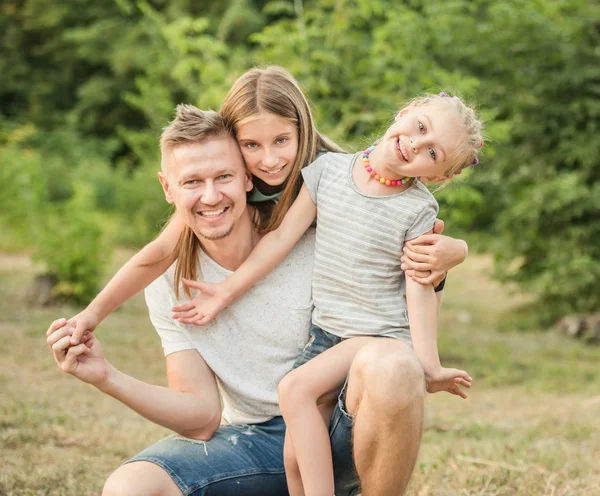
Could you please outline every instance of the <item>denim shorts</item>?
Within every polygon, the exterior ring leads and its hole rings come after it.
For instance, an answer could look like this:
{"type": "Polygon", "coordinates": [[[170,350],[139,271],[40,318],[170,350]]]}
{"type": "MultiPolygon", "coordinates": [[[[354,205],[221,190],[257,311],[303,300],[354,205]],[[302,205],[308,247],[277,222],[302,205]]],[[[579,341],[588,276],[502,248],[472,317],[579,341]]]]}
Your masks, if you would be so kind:
{"type": "MultiPolygon", "coordinates": [[[[263,423],[250,425],[221,425],[209,441],[197,441],[174,434],[154,444],[126,462],[147,461],[154,463],[167,472],[185,496],[231,496],[235,495],[252,496],[279,496],[288,494],[283,461],[283,447],[285,432],[285,424],[281,416],[263,423]]],[[[345,405],[346,383],[340,394],[330,422],[329,430],[334,468],[335,492],[336,496],[353,496],[359,493],[359,484],[352,455],[352,433],[353,417],[347,413],[345,405]]],[[[312,344],[307,346],[302,356],[314,345],[326,349],[330,347],[327,342],[319,344],[321,337],[319,332],[313,333],[314,327],[311,333],[312,344]]]]}
{"type": "Polygon", "coordinates": [[[328,332],[313,324],[309,332],[309,340],[293,365],[293,369],[294,369],[306,363],[328,349],[340,343],[343,339],[328,332]]]}

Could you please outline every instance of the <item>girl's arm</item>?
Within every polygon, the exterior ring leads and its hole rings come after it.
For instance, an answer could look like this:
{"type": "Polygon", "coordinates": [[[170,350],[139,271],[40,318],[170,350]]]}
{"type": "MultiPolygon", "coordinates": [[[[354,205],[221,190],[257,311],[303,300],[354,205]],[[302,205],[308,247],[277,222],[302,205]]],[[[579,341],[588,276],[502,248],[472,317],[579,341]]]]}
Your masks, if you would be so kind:
{"type": "Polygon", "coordinates": [[[182,221],[178,215],[173,215],[159,236],[147,245],[122,266],[106,286],[83,311],[70,319],[68,323],[76,328],[71,340],[71,344],[78,344],[85,330],[92,331],[111,313],[122,304],[145,288],[168,269],[174,261],[174,256],[173,252],[184,225],[182,221]]]}
{"type": "Polygon", "coordinates": [[[441,367],[437,345],[437,328],[438,302],[432,285],[420,285],[407,276],[406,285],[408,311],[413,347],[423,367],[427,383],[427,390],[432,393],[444,390],[466,399],[467,395],[459,386],[471,387],[471,378],[465,371],[441,367]]]}
{"type": "Polygon", "coordinates": [[[285,216],[280,226],[263,237],[242,265],[226,280],[217,284],[211,284],[189,281],[185,280],[186,284],[201,291],[201,295],[188,303],[173,308],[174,318],[185,324],[205,325],[217,316],[219,312],[244,293],[258,281],[264,277],[282,262],[293,247],[310,226],[316,217],[317,208],[311,197],[307,187],[304,184],[297,198],[285,216]]]}

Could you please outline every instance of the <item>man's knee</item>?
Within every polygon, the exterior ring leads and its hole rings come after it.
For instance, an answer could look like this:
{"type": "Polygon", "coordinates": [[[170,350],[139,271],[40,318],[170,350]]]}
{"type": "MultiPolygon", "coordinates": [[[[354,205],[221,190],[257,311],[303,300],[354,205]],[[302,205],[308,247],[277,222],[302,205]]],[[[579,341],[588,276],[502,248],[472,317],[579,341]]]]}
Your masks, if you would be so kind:
{"type": "Polygon", "coordinates": [[[120,467],[110,475],[105,484],[101,496],[181,496],[181,492],[168,474],[160,467],[150,462],[140,461],[127,464],[120,467]]]}
{"type": "Polygon", "coordinates": [[[366,346],[358,353],[353,362],[350,372],[348,395],[348,408],[352,409],[352,396],[357,402],[366,397],[370,403],[379,410],[391,413],[399,412],[415,402],[422,402],[425,395],[425,382],[423,369],[413,350],[402,341],[393,341],[387,339],[380,339],[366,346]]]}

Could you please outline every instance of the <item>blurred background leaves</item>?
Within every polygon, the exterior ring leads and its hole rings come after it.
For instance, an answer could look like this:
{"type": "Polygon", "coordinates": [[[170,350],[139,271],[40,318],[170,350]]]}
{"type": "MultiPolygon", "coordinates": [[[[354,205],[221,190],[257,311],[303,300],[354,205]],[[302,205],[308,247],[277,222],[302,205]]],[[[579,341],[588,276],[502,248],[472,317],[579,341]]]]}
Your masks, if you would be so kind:
{"type": "Polygon", "coordinates": [[[389,124],[401,104],[424,91],[452,91],[476,103],[487,124],[487,140],[480,166],[438,194],[449,234],[464,237],[475,249],[495,253],[497,277],[517,282],[537,300],[527,311],[544,325],[568,313],[597,311],[600,306],[600,170],[598,130],[600,126],[600,5],[586,0],[527,1],[451,0],[443,2],[374,0],[328,0],[193,2],[189,0],[118,0],[98,3],[90,0],[5,0],[0,7],[0,206],[1,250],[31,250],[61,281],[62,294],[82,303],[92,298],[97,288],[99,272],[115,244],[141,246],[155,235],[169,213],[157,180],[159,130],[169,121],[175,104],[185,102],[217,110],[232,82],[250,66],[276,64],[286,67],[300,82],[312,104],[321,130],[352,151],[368,144],[389,124]]]}

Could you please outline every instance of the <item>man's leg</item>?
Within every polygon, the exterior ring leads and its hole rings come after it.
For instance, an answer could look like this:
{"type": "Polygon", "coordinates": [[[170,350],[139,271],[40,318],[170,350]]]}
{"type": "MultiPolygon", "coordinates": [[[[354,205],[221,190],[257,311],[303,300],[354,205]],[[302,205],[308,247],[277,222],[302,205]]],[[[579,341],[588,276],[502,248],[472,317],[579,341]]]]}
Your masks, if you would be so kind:
{"type": "Polygon", "coordinates": [[[279,496],[287,493],[283,459],[283,446],[285,425],[281,416],[264,423],[255,425],[225,425],[220,427],[209,441],[198,441],[173,435],[154,444],[134,457],[110,476],[106,483],[103,496],[141,496],[193,494],[197,496],[242,494],[246,496],[279,496]]]}
{"type": "Polygon", "coordinates": [[[400,340],[377,339],[359,351],[351,366],[346,397],[346,406],[348,413],[354,416],[353,439],[355,465],[360,479],[362,494],[366,496],[397,496],[404,493],[415,465],[421,440],[423,428],[425,386],[423,370],[413,350],[400,340]]]}
{"type": "Polygon", "coordinates": [[[127,464],[120,467],[107,479],[101,496],[182,496],[182,492],[165,470],[151,462],[143,461],[138,461],[127,464]]]}

